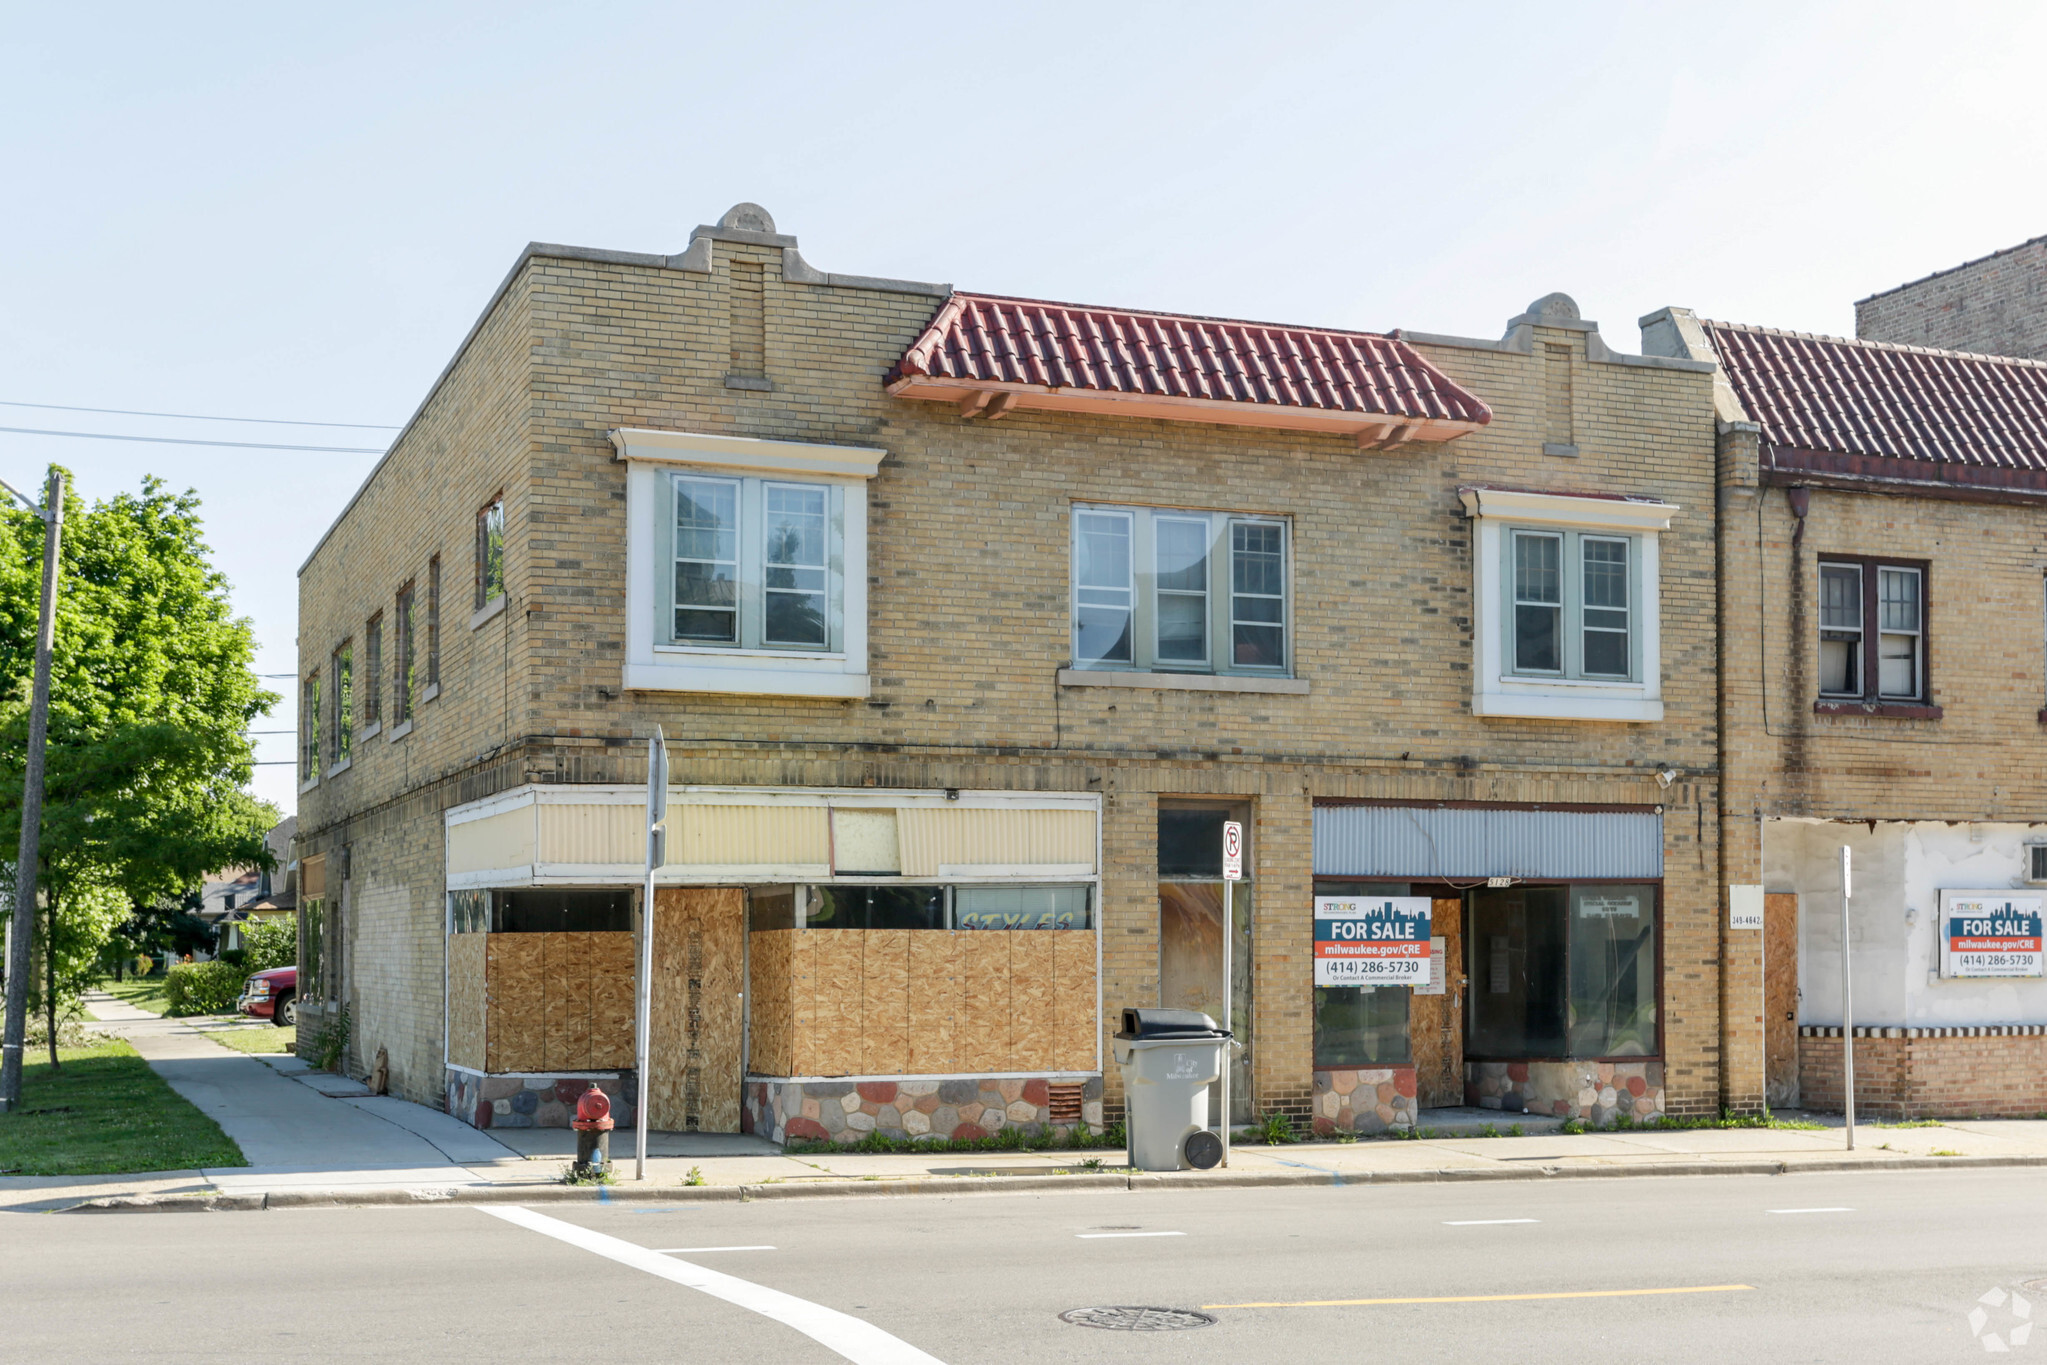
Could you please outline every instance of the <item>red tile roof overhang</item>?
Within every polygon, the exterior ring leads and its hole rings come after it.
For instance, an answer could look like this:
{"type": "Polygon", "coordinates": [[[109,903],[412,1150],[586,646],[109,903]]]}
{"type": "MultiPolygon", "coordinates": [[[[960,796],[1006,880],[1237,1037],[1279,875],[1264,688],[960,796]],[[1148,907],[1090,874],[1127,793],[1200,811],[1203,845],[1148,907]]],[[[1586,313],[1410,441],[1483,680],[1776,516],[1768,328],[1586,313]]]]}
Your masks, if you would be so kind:
{"type": "Polygon", "coordinates": [[[1759,426],[1760,475],[1766,483],[1814,485],[1960,499],[2037,502],[2047,497],[2047,365],[2029,360],[1982,356],[1706,322],[1705,329],[1748,418],[1759,426]]]}
{"type": "Polygon", "coordinates": [[[962,416],[994,419],[1023,408],[1307,431],[1349,436],[1368,447],[1455,440],[1489,423],[1492,410],[1397,337],[1090,307],[955,292],[885,379],[893,396],[956,404],[962,416]]]}

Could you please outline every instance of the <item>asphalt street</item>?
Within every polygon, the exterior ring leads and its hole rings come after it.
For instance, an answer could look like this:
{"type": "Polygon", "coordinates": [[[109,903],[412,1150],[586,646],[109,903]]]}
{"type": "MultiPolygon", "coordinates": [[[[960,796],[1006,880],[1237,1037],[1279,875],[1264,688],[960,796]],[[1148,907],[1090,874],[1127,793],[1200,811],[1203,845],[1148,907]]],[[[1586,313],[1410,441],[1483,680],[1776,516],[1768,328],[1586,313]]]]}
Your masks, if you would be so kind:
{"type": "Polygon", "coordinates": [[[2047,1277],[2047,1172],[2005,1171],[1534,1181],[1309,1189],[780,1200],[746,1204],[455,1206],[186,1214],[0,1216],[0,1359],[99,1361],[774,1361],[973,1365],[1026,1361],[1238,1362],[1333,1356],[1451,1362],[1481,1354],[1517,1362],[1654,1361],[1926,1362],[2047,1353],[2047,1329],[2032,1339],[2033,1279],[2047,1277]],[[1203,1310],[1214,1325],[1139,1333],[1069,1325],[1059,1314],[1100,1305],[1203,1310]]]}

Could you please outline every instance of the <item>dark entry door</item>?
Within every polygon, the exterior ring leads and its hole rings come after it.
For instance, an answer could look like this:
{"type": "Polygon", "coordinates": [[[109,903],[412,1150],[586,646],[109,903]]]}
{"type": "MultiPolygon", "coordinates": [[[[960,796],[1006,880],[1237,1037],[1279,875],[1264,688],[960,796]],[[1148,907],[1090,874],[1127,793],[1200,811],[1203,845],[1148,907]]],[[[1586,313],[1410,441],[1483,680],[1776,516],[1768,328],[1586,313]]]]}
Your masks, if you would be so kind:
{"type": "Polygon", "coordinates": [[[1463,1105],[1465,1095],[1463,1069],[1463,905],[1460,897],[1437,897],[1432,902],[1432,936],[1443,941],[1441,955],[1432,952],[1432,974],[1440,967],[1442,974],[1440,994],[1415,992],[1411,1001],[1410,1038],[1416,1068],[1418,1107],[1431,1108],[1463,1105]]]}
{"type": "Polygon", "coordinates": [[[661,1131],[738,1132],[740,1127],[745,893],[739,888],[681,888],[657,890],[653,940],[652,998],[650,1002],[649,1127],[661,1131]]]}

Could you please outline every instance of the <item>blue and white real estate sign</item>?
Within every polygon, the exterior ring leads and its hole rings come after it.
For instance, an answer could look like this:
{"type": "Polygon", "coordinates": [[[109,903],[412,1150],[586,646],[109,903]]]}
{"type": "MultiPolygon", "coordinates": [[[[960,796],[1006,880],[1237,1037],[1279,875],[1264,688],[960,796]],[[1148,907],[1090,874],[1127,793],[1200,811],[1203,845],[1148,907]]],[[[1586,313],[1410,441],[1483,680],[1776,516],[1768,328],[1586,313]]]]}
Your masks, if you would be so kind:
{"type": "Polygon", "coordinates": [[[1422,986],[1430,980],[1432,901],[1426,897],[1317,897],[1315,901],[1313,983],[1317,986],[1422,986]]]}
{"type": "Polygon", "coordinates": [[[2047,971],[2047,953],[2043,953],[2043,897],[2038,894],[2015,895],[2008,892],[1942,890],[1941,976],[1953,978],[2042,977],[2047,971]]]}

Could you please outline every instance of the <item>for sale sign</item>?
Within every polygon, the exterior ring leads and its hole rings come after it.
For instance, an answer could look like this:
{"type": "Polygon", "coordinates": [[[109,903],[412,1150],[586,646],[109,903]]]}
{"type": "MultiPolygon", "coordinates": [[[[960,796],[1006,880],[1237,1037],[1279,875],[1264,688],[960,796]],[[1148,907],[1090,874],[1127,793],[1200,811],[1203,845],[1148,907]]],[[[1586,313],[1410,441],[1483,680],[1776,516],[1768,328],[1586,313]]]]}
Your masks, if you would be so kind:
{"type": "Polygon", "coordinates": [[[2014,895],[2002,892],[1942,891],[1942,976],[1956,978],[2012,977],[2041,977],[2047,973],[2047,954],[2043,954],[2043,898],[2038,895],[2014,895]]]}
{"type": "Polygon", "coordinates": [[[1315,903],[1315,922],[1313,984],[1320,986],[1426,985],[1430,979],[1431,927],[1431,899],[1424,897],[1317,897],[1315,903]]]}

